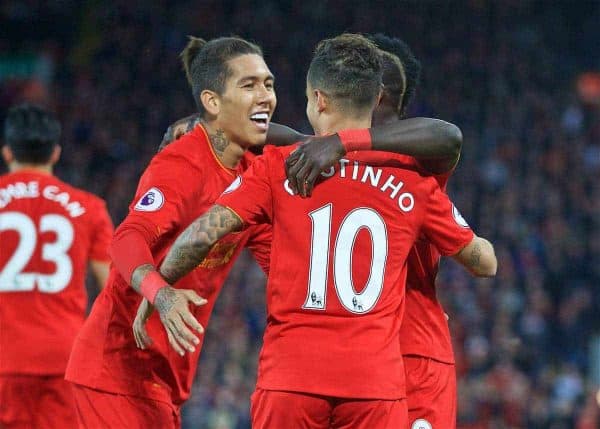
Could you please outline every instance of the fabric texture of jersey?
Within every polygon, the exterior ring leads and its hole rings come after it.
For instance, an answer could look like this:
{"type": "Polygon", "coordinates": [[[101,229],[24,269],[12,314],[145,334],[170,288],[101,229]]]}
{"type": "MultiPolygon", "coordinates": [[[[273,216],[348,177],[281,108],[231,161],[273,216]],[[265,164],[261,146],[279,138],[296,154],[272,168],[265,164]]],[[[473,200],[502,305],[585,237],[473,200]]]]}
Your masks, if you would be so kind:
{"type": "Polygon", "coordinates": [[[453,254],[469,243],[473,236],[471,229],[459,227],[452,217],[452,204],[433,179],[423,177],[410,166],[398,162],[396,168],[376,164],[383,158],[389,163],[389,156],[374,152],[353,152],[339,162],[337,167],[322,174],[328,179],[318,182],[310,199],[304,199],[292,194],[285,179],[284,160],[294,148],[266,148],[263,156],[256,159],[235,190],[220,197],[217,203],[230,208],[248,225],[269,223],[274,226],[267,294],[268,319],[259,364],[257,387],[262,389],[293,391],[346,398],[397,399],[405,397],[404,372],[400,348],[399,333],[404,300],[404,284],[406,277],[406,259],[414,242],[422,233],[446,255],[453,254]]]}
{"type": "Polygon", "coordinates": [[[430,427],[434,428],[455,429],[457,418],[457,395],[456,368],[454,364],[443,363],[433,359],[419,356],[404,356],[405,371],[408,396],[407,400],[410,428],[418,429],[430,427]]]}
{"type": "Polygon", "coordinates": [[[251,398],[252,429],[296,428],[311,429],[397,429],[406,427],[408,419],[407,404],[406,400],[374,400],[344,399],[290,392],[256,389],[251,398]]]}
{"type": "Polygon", "coordinates": [[[59,375],[64,373],[73,342],[84,321],[87,302],[85,283],[86,268],[89,260],[109,261],[108,249],[113,229],[104,201],[93,195],[68,185],[52,175],[30,170],[25,170],[0,176],[0,374],[59,375]]]}
{"type": "Polygon", "coordinates": [[[72,392],[72,384],[64,380],[62,375],[45,376],[31,375],[7,375],[0,377],[0,428],[7,429],[41,429],[76,428],[78,420],[75,403],[72,392]]]}
{"type": "Polygon", "coordinates": [[[146,398],[133,397],[128,395],[122,395],[100,391],[69,383],[76,406],[77,417],[80,429],[94,429],[103,428],[110,429],[133,428],[156,429],[181,429],[181,421],[179,408],[167,403],[146,398]]]}
{"type": "MultiPolygon", "coordinates": [[[[415,355],[430,358],[447,363],[454,363],[454,357],[448,323],[444,310],[437,298],[435,282],[437,275],[441,256],[437,248],[424,237],[420,237],[412,249],[407,260],[406,305],[401,330],[401,347],[403,355],[415,355]]],[[[433,176],[438,183],[442,191],[446,192],[447,182],[453,171],[447,173],[433,176]]],[[[397,159],[420,168],[415,160],[409,156],[396,155],[397,159]]]]}
{"type": "MultiPolygon", "coordinates": [[[[181,357],[169,345],[165,330],[156,311],[148,320],[147,329],[154,342],[148,350],[140,350],[136,346],[132,331],[132,323],[142,298],[128,285],[116,268],[112,266],[107,286],[97,299],[87,320],[75,343],[65,378],[75,383],[103,391],[154,399],[178,405],[188,398],[195,373],[202,344],[197,345],[195,352],[181,357]]],[[[127,217],[117,230],[116,234],[126,229],[135,229],[145,237],[153,255],[155,265],[159,266],[176,237],[196,218],[205,212],[246,166],[250,159],[245,159],[235,171],[224,167],[213,152],[203,126],[198,127],[168,146],[154,157],[141,178],[127,217]]],[[[192,308],[193,314],[202,325],[206,327],[218,293],[237,256],[244,246],[252,248],[259,261],[268,261],[270,234],[268,228],[262,227],[227,236],[214,246],[205,261],[191,273],[180,280],[174,287],[194,290],[209,301],[206,305],[192,308]]]]}

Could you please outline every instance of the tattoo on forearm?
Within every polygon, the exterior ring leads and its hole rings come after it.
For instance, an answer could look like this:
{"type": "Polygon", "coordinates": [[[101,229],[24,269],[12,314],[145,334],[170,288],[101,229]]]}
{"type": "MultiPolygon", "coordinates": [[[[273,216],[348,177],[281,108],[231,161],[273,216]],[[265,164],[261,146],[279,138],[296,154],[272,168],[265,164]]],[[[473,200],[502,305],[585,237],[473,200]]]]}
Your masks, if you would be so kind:
{"type": "Polygon", "coordinates": [[[221,238],[231,232],[242,230],[242,222],[232,211],[222,206],[215,205],[210,210],[190,224],[174,243],[161,266],[160,273],[171,285],[194,269],[206,256],[214,244],[221,238]]]}
{"type": "Polygon", "coordinates": [[[480,263],[481,255],[482,253],[481,248],[479,244],[475,244],[471,252],[469,260],[469,265],[474,268],[479,267],[480,263]]]}
{"type": "Polygon", "coordinates": [[[152,264],[144,264],[136,268],[132,274],[131,279],[131,287],[139,293],[141,284],[142,281],[148,272],[156,270],[152,264]]]}
{"type": "Polygon", "coordinates": [[[215,134],[209,134],[210,141],[217,155],[222,156],[225,150],[229,145],[230,143],[222,129],[218,129],[215,134]]]}

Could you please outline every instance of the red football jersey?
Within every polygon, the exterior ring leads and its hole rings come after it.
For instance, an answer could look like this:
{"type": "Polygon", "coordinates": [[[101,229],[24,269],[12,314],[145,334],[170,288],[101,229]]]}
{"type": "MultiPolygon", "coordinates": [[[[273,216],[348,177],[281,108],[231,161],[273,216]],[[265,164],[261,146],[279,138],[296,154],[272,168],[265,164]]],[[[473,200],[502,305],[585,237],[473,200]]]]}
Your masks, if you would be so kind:
{"type": "MultiPolygon", "coordinates": [[[[113,266],[107,286],[97,299],[91,312],[75,342],[65,377],[74,383],[105,391],[143,397],[180,404],[188,398],[194,377],[202,344],[196,346],[195,353],[179,356],[168,343],[166,332],[156,311],[148,320],[147,329],[154,342],[150,349],[140,350],[136,346],[132,331],[132,324],[142,297],[131,288],[113,266]]],[[[176,237],[195,219],[207,210],[247,164],[246,159],[237,170],[226,169],[214,154],[204,128],[198,125],[194,130],[168,146],[155,156],[142,176],[128,215],[119,228],[135,228],[144,232],[145,237],[152,237],[150,245],[155,264],[159,266],[176,237]]],[[[270,231],[264,227],[227,236],[215,245],[204,262],[177,283],[175,287],[194,290],[209,301],[205,306],[191,308],[199,323],[206,327],[217,296],[234,261],[244,246],[252,247],[259,262],[267,260],[270,247],[270,231]]]]}
{"type": "Polygon", "coordinates": [[[216,202],[234,210],[247,225],[269,223],[273,225],[273,238],[267,292],[268,321],[259,363],[257,387],[267,390],[283,390],[350,398],[396,399],[405,397],[404,374],[399,338],[406,274],[406,260],[413,244],[422,233],[446,255],[454,254],[472,240],[472,230],[457,225],[452,214],[452,205],[433,178],[423,177],[410,166],[406,169],[374,165],[383,156],[374,152],[352,153],[323,175],[328,178],[317,185],[310,200],[292,195],[285,177],[284,160],[294,148],[269,148],[250,166],[250,170],[216,202]]]}
{"type": "Polygon", "coordinates": [[[86,266],[89,260],[109,261],[108,248],[113,232],[112,225],[103,200],[91,194],[75,188],[50,175],[32,170],[21,171],[0,176],[0,374],[19,374],[48,375],[64,373],[74,338],[83,324],[87,302],[85,283],[86,266]]]}
{"type": "MultiPolygon", "coordinates": [[[[425,237],[421,237],[414,246],[410,253],[407,261],[406,300],[405,310],[401,328],[401,347],[403,355],[415,355],[434,359],[441,362],[454,363],[454,357],[448,323],[444,310],[437,298],[435,284],[441,255],[435,246],[428,241],[425,237]]],[[[453,171],[447,173],[433,176],[441,188],[445,193],[448,180],[453,171]]],[[[467,225],[457,209],[453,207],[453,215],[458,223],[467,229],[467,225]]],[[[407,163],[413,164],[418,168],[416,162],[411,157],[398,157],[407,163]]]]}

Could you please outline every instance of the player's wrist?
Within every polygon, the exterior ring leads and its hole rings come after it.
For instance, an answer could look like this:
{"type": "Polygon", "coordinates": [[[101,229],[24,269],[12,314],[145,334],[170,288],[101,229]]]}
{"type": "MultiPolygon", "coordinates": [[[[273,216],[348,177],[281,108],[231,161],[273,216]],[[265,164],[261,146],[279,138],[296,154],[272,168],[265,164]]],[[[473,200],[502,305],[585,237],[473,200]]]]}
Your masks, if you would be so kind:
{"type": "Polygon", "coordinates": [[[158,272],[154,271],[150,271],[143,279],[140,284],[140,292],[151,304],[155,304],[156,297],[160,289],[170,286],[162,277],[158,272]]]}
{"type": "Polygon", "coordinates": [[[372,150],[372,140],[370,130],[365,128],[366,129],[350,129],[342,130],[337,133],[343,146],[347,153],[353,151],[372,150]]]}

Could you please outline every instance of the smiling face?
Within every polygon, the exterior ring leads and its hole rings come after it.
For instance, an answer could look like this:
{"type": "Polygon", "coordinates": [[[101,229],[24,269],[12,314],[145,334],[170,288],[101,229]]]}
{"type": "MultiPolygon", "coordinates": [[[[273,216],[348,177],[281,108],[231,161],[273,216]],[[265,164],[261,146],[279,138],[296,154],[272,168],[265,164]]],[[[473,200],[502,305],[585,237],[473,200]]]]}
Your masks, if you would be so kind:
{"type": "Polygon", "coordinates": [[[219,127],[223,129],[229,140],[234,142],[243,147],[257,146],[265,143],[269,123],[277,103],[274,87],[274,78],[263,58],[255,54],[245,54],[229,60],[228,65],[230,73],[225,85],[225,91],[218,97],[219,103],[217,118],[219,127]]]}

